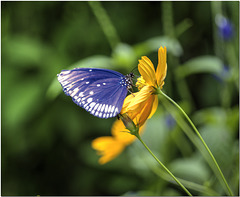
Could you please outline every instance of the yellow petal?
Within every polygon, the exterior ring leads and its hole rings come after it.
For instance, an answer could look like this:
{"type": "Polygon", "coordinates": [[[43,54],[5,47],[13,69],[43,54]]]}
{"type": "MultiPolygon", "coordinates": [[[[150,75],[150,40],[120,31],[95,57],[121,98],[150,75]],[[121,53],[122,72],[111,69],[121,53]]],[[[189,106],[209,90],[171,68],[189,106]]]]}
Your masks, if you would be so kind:
{"type": "Polygon", "coordinates": [[[113,138],[114,137],[109,136],[105,136],[103,137],[99,137],[93,140],[92,143],[92,148],[100,152],[104,151],[110,142],[112,142],[113,138]]]}
{"type": "Polygon", "coordinates": [[[162,88],[165,83],[163,80],[159,85],[160,88],[162,89],[162,88]]]}
{"type": "Polygon", "coordinates": [[[148,119],[150,119],[156,111],[158,106],[158,99],[157,95],[153,95],[154,99],[153,103],[152,108],[151,114],[149,115],[148,119]]]}
{"type": "Polygon", "coordinates": [[[122,153],[122,152],[125,147],[126,146],[121,145],[123,144],[115,143],[114,141],[110,144],[109,145],[109,146],[105,154],[99,159],[99,163],[103,165],[104,164],[114,159],[120,154],[122,153]]]}
{"type": "Polygon", "coordinates": [[[156,78],[155,71],[154,67],[150,59],[145,56],[144,55],[140,61],[139,59],[138,69],[143,78],[146,82],[147,83],[151,86],[156,86],[156,82],[157,82],[156,78]]]}
{"type": "Polygon", "coordinates": [[[104,137],[102,137],[96,138],[96,139],[92,141],[92,147],[96,150],[97,150],[99,155],[101,155],[101,159],[100,157],[99,162],[101,164],[104,164],[112,160],[116,157],[124,150],[125,146],[125,145],[121,143],[112,137],[108,136],[104,137]]]}
{"type": "Polygon", "coordinates": [[[149,86],[144,86],[140,91],[135,94],[135,97],[132,98],[130,103],[129,104],[127,108],[128,111],[139,111],[142,106],[147,99],[152,95],[153,87],[149,86]]]}
{"type": "Polygon", "coordinates": [[[125,127],[122,121],[120,120],[116,120],[113,125],[111,131],[113,138],[114,136],[117,141],[122,143],[123,144],[128,145],[132,143],[136,138],[135,136],[130,134],[129,132],[125,127]]]}
{"type": "Polygon", "coordinates": [[[136,117],[137,120],[138,118],[138,122],[140,126],[142,126],[148,118],[151,113],[154,100],[155,95],[151,95],[147,101],[146,101],[144,106],[141,112],[142,113],[139,113],[136,117]]]}
{"type": "Polygon", "coordinates": [[[167,66],[166,59],[167,51],[166,47],[160,47],[158,51],[158,65],[156,71],[157,84],[160,86],[164,85],[162,83],[164,80],[166,76],[167,70],[167,66]]]}
{"type": "Polygon", "coordinates": [[[127,112],[127,108],[130,103],[134,97],[135,97],[136,93],[133,93],[129,95],[125,98],[121,112],[121,114],[126,113],[127,112]]]}

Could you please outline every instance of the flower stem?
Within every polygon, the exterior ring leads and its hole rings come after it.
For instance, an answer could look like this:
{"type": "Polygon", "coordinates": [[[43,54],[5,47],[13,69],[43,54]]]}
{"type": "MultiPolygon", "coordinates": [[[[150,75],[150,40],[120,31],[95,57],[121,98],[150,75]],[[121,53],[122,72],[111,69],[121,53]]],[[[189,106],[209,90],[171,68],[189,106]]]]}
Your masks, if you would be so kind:
{"type": "MultiPolygon", "coordinates": [[[[177,179],[184,184],[188,189],[191,189],[200,192],[204,195],[211,196],[221,196],[217,192],[211,189],[207,186],[205,185],[201,185],[197,183],[196,183],[186,180],[179,178],[177,179]]],[[[154,166],[149,163],[146,163],[153,172],[158,176],[165,180],[170,182],[172,180],[170,176],[165,172],[162,169],[154,167],[154,166]]]]}
{"type": "Polygon", "coordinates": [[[189,196],[193,196],[192,195],[184,186],[185,185],[182,185],[180,181],[173,175],[163,163],[159,160],[158,159],[152,152],[148,147],[142,140],[139,134],[134,135],[136,136],[148,151],[154,158],[167,172],[177,183],[189,196]]]}
{"type": "Polygon", "coordinates": [[[113,50],[120,41],[119,37],[116,30],[109,17],[107,13],[103,7],[101,3],[102,2],[94,1],[89,1],[88,4],[89,4],[97,19],[102,28],[103,31],[110,44],[113,50]]]}
{"type": "Polygon", "coordinates": [[[194,130],[201,141],[209,154],[215,165],[216,166],[221,178],[225,185],[230,195],[233,196],[233,194],[223,174],[215,158],[207,145],[197,129],[191,120],[182,108],[173,100],[165,94],[160,90],[161,91],[157,91],[166,98],[173,104],[178,108],[188,121],[192,127],[193,129],[194,130]]]}

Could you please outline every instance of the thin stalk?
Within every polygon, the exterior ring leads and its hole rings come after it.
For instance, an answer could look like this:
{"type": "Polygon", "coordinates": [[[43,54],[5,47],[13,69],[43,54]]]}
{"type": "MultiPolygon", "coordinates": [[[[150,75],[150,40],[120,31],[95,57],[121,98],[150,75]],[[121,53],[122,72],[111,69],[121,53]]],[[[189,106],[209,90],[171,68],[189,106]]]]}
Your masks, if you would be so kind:
{"type": "MultiPolygon", "coordinates": [[[[185,180],[181,178],[177,177],[176,178],[188,189],[194,190],[202,193],[201,194],[201,195],[214,196],[219,196],[221,195],[207,186],[205,185],[200,185],[200,184],[185,180]]],[[[173,181],[171,176],[161,168],[155,165],[153,165],[148,157],[150,157],[150,155],[142,154],[141,157],[144,158],[145,158],[144,161],[148,167],[149,167],[151,171],[161,178],[167,181],[177,185],[178,184],[174,181],[173,181]]]]}
{"type": "MultiPolygon", "coordinates": [[[[205,195],[217,196],[221,195],[219,194],[215,191],[211,189],[206,186],[203,186],[199,184],[189,181],[179,178],[177,179],[182,182],[187,188],[200,192],[205,195]]],[[[152,165],[149,165],[149,166],[154,173],[163,179],[167,180],[165,181],[170,181],[171,177],[166,173],[162,170],[161,169],[152,167],[152,165]]]]}
{"type": "MultiPolygon", "coordinates": [[[[163,1],[162,4],[162,10],[161,8],[162,15],[163,33],[169,37],[173,39],[177,39],[176,36],[177,32],[175,26],[176,26],[174,22],[174,16],[173,3],[170,1],[163,1]]],[[[190,100],[188,101],[191,102],[192,106],[194,106],[193,100],[186,82],[185,79],[178,80],[177,82],[172,82],[171,78],[172,79],[176,79],[174,72],[168,71],[168,80],[167,78],[169,88],[168,89],[169,94],[171,97],[173,88],[170,87],[173,86],[173,83],[176,83],[177,88],[179,91],[180,96],[184,99],[190,100]]],[[[167,63],[175,68],[177,68],[179,65],[179,58],[176,56],[170,53],[169,52],[168,58],[169,62],[167,63]]],[[[190,23],[189,21],[188,19],[188,23],[190,23]]]]}
{"type": "Polygon", "coordinates": [[[167,172],[177,183],[189,196],[193,196],[192,195],[184,186],[185,185],[182,185],[180,181],[173,175],[163,163],[159,160],[158,159],[152,152],[148,147],[142,140],[139,134],[134,135],[136,136],[148,151],[154,158],[167,172]]]}
{"type": "Polygon", "coordinates": [[[213,32],[214,50],[216,55],[220,58],[222,58],[223,55],[221,50],[223,49],[223,43],[221,39],[219,39],[219,36],[217,34],[217,27],[215,21],[215,16],[216,18],[217,14],[222,15],[222,11],[221,6],[222,8],[222,2],[220,1],[212,1],[210,5],[211,5],[212,21],[213,32]]]}
{"type": "Polygon", "coordinates": [[[166,1],[162,2],[162,7],[161,12],[162,10],[163,26],[163,30],[165,35],[169,35],[169,37],[175,37],[175,32],[174,28],[173,15],[172,2],[170,1],[166,1]]]}
{"type": "Polygon", "coordinates": [[[102,29],[110,44],[113,50],[120,41],[119,37],[116,30],[109,17],[107,13],[101,4],[101,2],[95,1],[89,1],[88,3],[96,17],[98,21],[101,26],[102,29]]]}
{"type": "Polygon", "coordinates": [[[223,174],[215,158],[205,142],[197,129],[191,120],[182,108],[173,100],[161,91],[159,91],[159,93],[169,100],[169,101],[177,107],[185,117],[186,118],[201,141],[209,154],[215,165],[219,173],[222,180],[221,182],[220,180],[221,184],[223,180],[225,186],[230,195],[233,196],[233,194],[223,174]]]}
{"type": "Polygon", "coordinates": [[[163,97],[159,99],[161,99],[161,103],[165,106],[165,108],[169,110],[170,114],[173,116],[177,123],[182,129],[188,137],[201,153],[206,160],[209,164],[211,168],[215,170],[215,165],[212,160],[210,156],[206,150],[200,139],[196,136],[194,132],[192,132],[192,127],[191,129],[188,123],[183,119],[182,115],[176,112],[175,108],[173,108],[173,107],[169,100],[168,100],[164,97],[163,97]]]}

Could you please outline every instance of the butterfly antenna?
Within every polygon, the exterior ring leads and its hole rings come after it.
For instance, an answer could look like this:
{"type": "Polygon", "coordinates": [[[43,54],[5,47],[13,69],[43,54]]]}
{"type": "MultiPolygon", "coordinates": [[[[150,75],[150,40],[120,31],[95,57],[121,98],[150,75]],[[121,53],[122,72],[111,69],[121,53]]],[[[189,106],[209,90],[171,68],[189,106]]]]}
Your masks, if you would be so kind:
{"type": "MultiPolygon", "coordinates": [[[[131,79],[135,80],[136,83],[136,78],[139,78],[141,76],[134,74],[134,78],[131,79]]],[[[139,67],[135,66],[131,71],[131,73],[134,73],[132,72],[138,68],[139,67]]]]}
{"type": "Polygon", "coordinates": [[[131,71],[132,74],[134,70],[138,68],[136,65],[131,71]]]}

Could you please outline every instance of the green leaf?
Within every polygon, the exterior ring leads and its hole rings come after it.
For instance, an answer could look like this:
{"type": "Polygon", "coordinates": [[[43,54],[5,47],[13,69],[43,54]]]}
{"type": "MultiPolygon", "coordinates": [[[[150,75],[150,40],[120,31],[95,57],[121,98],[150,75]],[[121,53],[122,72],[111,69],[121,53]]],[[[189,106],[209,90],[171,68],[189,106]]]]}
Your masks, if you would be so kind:
{"type": "Polygon", "coordinates": [[[210,176],[208,168],[202,160],[201,156],[195,155],[195,157],[180,159],[174,160],[170,165],[170,171],[176,176],[183,179],[199,183],[202,183],[208,180],[209,176],[210,176]]]}
{"type": "Polygon", "coordinates": [[[125,67],[128,68],[134,66],[134,64],[137,64],[137,57],[133,49],[130,45],[124,43],[120,43],[115,47],[112,55],[114,63],[115,64],[121,67],[125,67]]]}
{"type": "Polygon", "coordinates": [[[225,110],[219,107],[213,107],[211,108],[210,108],[199,110],[194,114],[192,118],[194,123],[201,124],[210,124],[221,125],[225,125],[226,123],[227,118],[227,114],[225,110]]]}
{"type": "Polygon", "coordinates": [[[10,128],[16,128],[22,123],[27,120],[36,113],[38,109],[40,109],[42,105],[41,94],[41,87],[40,89],[41,84],[36,82],[31,79],[27,79],[17,83],[16,83],[14,88],[10,88],[8,92],[8,96],[3,98],[4,105],[3,108],[4,123],[10,128]]]}
{"type": "Polygon", "coordinates": [[[207,124],[203,126],[199,129],[199,130],[202,136],[212,153],[216,159],[224,174],[227,172],[225,171],[231,171],[231,168],[233,164],[234,156],[234,151],[233,153],[234,147],[233,139],[232,137],[228,127],[223,125],[217,124],[207,124]]]}
{"type": "Polygon", "coordinates": [[[218,58],[214,56],[202,56],[195,58],[191,59],[182,65],[177,68],[175,72],[176,72],[176,76],[179,78],[183,78],[190,75],[194,74],[203,73],[209,73],[218,74],[222,72],[223,66],[223,62],[218,58]]]}
{"type": "MultiPolygon", "coordinates": [[[[112,59],[106,56],[96,55],[97,56],[92,56],[81,60],[73,64],[67,68],[65,69],[81,68],[81,67],[100,68],[111,68],[112,66],[112,59]]],[[[58,81],[56,76],[51,83],[47,91],[46,96],[48,99],[52,100],[54,99],[61,93],[62,89],[62,88],[59,82],[58,81]]],[[[57,75],[57,73],[55,74],[57,75]]]]}
{"type": "Polygon", "coordinates": [[[193,121],[194,122],[198,125],[215,125],[223,127],[227,127],[232,135],[232,136],[236,136],[237,131],[238,133],[239,119],[239,110],[238,106],[236,106],[231,109],[226,110],[220,107],[213,107],[200,110],[196,111],[192,117],[193,121]]]}
{"type": "Polygon", "coordinates": [[[158,37],[154,37],[147,40],[134,46],[134,50],[137,56],[141,56],[146,55],[154,51],[157,51],[160,46],[166,46],[166,47],[168,51],[169,52],[176,56],[180,56],[183,52],[183,50],[178,40],[167,36],[160,36],[158,37]]]}
{"type": "Polygon", "coordinates": [[[3,54],[8,63],[16,64],[17,66],[26,67],[30,67],[40,65],[39,62],[43,61],[43,58],[46,53],[47,50],[48,52],[48,48],[40,42],[38,40],[30,38],[31,37],[21,36],[14,36],[16,37],[11,37],[11,39],[6,39],[4,40],[2,45],[3,49],[3,54]]]}

